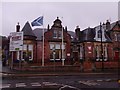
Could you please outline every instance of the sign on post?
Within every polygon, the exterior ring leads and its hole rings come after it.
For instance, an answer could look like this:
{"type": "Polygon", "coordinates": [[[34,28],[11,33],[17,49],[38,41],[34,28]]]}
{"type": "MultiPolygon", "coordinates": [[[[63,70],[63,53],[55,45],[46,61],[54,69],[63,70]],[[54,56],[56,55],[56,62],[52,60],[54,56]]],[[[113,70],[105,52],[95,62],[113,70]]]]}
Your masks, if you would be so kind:
{"type": "Polygon", "coordinates": [[[10,35],[10,51],[21,51],[23,46],[23,32],[11,32],[10,35]]]}

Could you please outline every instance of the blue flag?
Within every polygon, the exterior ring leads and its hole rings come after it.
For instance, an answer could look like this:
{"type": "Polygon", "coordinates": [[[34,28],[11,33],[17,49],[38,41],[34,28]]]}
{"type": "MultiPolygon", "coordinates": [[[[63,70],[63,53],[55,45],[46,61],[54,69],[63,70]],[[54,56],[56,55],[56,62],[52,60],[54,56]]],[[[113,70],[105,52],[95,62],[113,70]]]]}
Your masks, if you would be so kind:
{"type": "Polygon", "coordinates": [[[41,16],[39,17],[32,22],[31,25],[34,26],[42,26],[43,24],[43,16],[41,16]]]}

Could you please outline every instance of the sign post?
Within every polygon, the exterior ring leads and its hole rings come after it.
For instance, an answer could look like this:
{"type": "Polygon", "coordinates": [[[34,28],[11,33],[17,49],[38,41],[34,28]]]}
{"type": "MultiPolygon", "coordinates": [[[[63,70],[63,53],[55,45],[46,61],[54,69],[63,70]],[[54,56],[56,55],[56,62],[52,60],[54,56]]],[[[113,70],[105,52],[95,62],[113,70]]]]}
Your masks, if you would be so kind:
{"type": "Polygon", "coordinates": [[[10,35],[10,47],[9,51],[12,52],[12,56],[11,67],[12,70],[13,66],[13,58],[14,60],[13,56],[14,58],[13,54],[14,50],[17,54],[17,52],[20,54],[19,57],[19,68],[21,68],[21,61],[22,59],[20,55],[23,55],[20,53],[22,53],[23,41],[23,32],[11,32],[10,35]]]}

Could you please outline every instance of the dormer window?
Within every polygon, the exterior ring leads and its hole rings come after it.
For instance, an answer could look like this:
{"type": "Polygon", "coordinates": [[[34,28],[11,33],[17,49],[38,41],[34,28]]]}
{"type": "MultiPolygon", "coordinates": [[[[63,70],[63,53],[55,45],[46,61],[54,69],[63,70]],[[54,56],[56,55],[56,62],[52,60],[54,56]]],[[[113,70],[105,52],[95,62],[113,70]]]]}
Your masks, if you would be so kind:
{"type": "Polygon", "coordinates": [[[98,34],[98,38],[101,38],[101,31],[99,29],[98,34]]]}

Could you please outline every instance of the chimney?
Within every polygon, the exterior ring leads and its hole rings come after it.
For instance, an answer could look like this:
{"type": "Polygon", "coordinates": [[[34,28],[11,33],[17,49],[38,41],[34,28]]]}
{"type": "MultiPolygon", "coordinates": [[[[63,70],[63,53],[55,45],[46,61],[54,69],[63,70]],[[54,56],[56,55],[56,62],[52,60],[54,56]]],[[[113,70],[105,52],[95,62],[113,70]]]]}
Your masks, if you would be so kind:
{"type": "Polygon", "coordinates": [[[16,32],[20,32],[20,28],[19,21],[17,26],[16,24],[16,32]]]}
{"type": "Polygon", "coordinates": [[[67,33],[67,26],[65,26],[65,30],[67,33]]]}
{"type": "Polygon", "coordinates": [[[48,23],[48,27],[47,28],[49,32],[50,28],[49,24],[48,23]]]}
{"type": "Polygon", "coordinates": [[[111,26],[109,20],[107,20],[106,23],[106,29],[108,32],[111,28],[111,26]]]}
{"type": "Polygon", "coordinates": [[[78,41],[80,34],[80,30],[79,26],[76,26],[75,33],[76,38],[78,41]]]}

